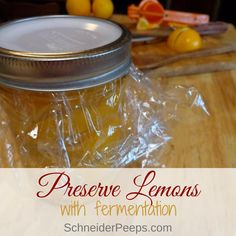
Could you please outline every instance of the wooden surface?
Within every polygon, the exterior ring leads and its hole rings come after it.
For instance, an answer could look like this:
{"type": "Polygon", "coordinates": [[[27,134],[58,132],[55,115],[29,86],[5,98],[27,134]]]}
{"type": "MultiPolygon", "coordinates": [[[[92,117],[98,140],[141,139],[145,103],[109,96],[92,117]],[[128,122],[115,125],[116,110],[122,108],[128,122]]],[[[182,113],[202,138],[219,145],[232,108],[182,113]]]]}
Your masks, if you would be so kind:
{"type": "MultiPolygon", "coordinates": [[[[194,106],[187,109],[179,110],[176,121],[171,122],[168,128],[170,134],[173,138],[167,146],[165,154],[161,161],[167,167],[217,167],[221,168],[236,167],[236,70],[232,70],[236,67],[236,53],[229,53],[221,55],[196,58],[191,60],[187,59],[178,61],[147,72],[155,83],[159,83],[167,90],[171,87],[180,85],[188,87],[193,87],[197,89],[203,98],[206,107],[209,114],[205,113],[201,109],[194,106]],[[176,76],[184,73],[191,74],[195,73],[195,75],[181,76],[176,76]],[[225,70],[220,72],[215,72],[223,69],[225,70]],[[211,73],[202,74],[207,71],[211,73]]],[[[225,43],[234,41],[236,33],[235,29],[231,25],[230,32],[223,36],[225,43]]],[[[135,53],[145,52],[145,45],[142,45],[135,49],[135,53]]],[[[151,45],[151,50],[159,50],[152,48],[151,45]]],[[[159,58],[154,56],[154,60],[159,58]]]]}
{"type": "MultiPolygon", "coordinates": [[[[203,73],[236,69],[236,32],[234,26],[229,24],[228,30],[226,33],[212,37],[213,36],[203,36],[203,49],[194,52],[186,53],[177,53],[167,47],[166,39],[151,43],[134,43],[132,49],[132,55],[135,65],[141,69],[152,69],[151,73],[157,76],[163,76],[168,77],[180,75],[186,75],[203,73]]],[[[135,23],[129,20],[126,16],[120,15],[115,15],[112,19],[126,26],[130,29],[133,29],[135,23]]]]}
{"type": "Polygon", "coordinates": [[[230,69],[236,69],[236,32],[234,27],[231,24],[228,31],[224,34],[220,36],[214,37],[203,37],[204,43],[204,48],[201,50],[188,53],[180,53],[178,54],[172,51],[167,47],[166,42],[158,43],[153,43],[133,46],[133,56],[134,62],[140,69],[151,68],[155,69],[151,72],[159,76],[171,76],[203,73],[209,72],[229,70],[230,69]]]}
{"type": "Polygon", "coordinates": [[[169,131],[173,138],[173,140],[169,143],[163,162],[168,167],[236,167],[236,70],[222,72],[194,75],[186,77],[161,78],[160,80],[163,86],[183,85],[184,86],[194,86],[201,94],[205,102],[210,115],[201,114],[196,110],[192,110],[181,115],[178,121],[174,122],[169,131]]]}
{"type": "MultiPolygon", "coordinates": [[[[167,167],[219,167],[221,168],[236,167],[236,70],[226,70],[222,72],[214,72],[216,67],[212,67],[212,73],[201,74],[199,65],[203,66],[206,64],[218,64],[222,63],[226,68],[230,69],[235,68],[236,60],[236,53],[230,53],[222,55],[200,58],[192,60],[183,60],[159,69],[168,71],[183,66],[186,68],[186,74],[189,66],[198,65],[198,74],[189,76],[177,76],[169,78],[165,77],[158,78],[157,70],[150,71],[149,74],[151,78],[160,80],[162,85],[167,87],[176,85],[191,86],[195,87],[200,93],[205,103],[210,115],[202,114],[196,109],[192,109],[180,115],[179,120],[174,123],[170,128],[170,133],[174,139],[169,144],[166,154],[163,161],[167,167]]],[[[230,40],[230,35],[228,35],[230,40]]]]}
{"type": "Polygon", "coordinates": [[[202,96],[210,115],[202,114],[196,109],[190,109],[177,117],[178,120],[169,128],[170,134],[174,139],[169,143],[163,162],[168,167],[217,167],[221,168],[236,167],[236,70],[229,70],[235,68],[236,62],[236,53],[231,53],[222,55],[200,58],[192,60],[183,60],[167,66],[158,68],[160,71],[156,70],[149,71],[149,76],[154,80],[159,80],[164,87],[179,85],[190,87],[192,86],[196,88],[202,96]],[[198,70],[195,70],[196,75],[186,76],[173,76],[173,72],[178,72],[178,67],[185,67],[187,75],[188,70],[192,73],[191,69],[194,64],[198,66],[198,70]],[[219,72],[212,72],[218,69],[213,65],[221,63],[225,66],[225,71],[219,72]],[[161,70],[167,72],[173,70],[170,78],[158,75],[161,70]],[[201,74],[201,67],[204,67],[207,62],[207,68],[211,73],[201,74]],[[212,70],[209,70],[209,64],[212,64],[212,70]]]}

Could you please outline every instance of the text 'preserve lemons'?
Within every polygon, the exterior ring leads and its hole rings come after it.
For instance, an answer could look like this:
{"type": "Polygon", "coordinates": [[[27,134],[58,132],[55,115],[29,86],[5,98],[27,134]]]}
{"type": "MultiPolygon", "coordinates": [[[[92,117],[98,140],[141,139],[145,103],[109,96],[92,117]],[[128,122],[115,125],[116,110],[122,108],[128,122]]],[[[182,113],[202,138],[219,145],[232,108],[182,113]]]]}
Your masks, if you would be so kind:
{"type": "Polygon", "coordinates": [[[108,18],[112,16],[114,10],[114,6],[112,1],[110,0],[94,0],[93,3],[92,8],[94,16],[102,18],[108,18]]]}
{"type": "Polygon", "coordinates": [[[66,3],[66,7],[68,14],[72,15],[83,16],[89,16],[91,13],[91,7],[90,0],[67,0],[66,3]]]}
{"type": "Polygon", "coordinates": [[[192,29],[187,27],[183,27],[185,28],[179,28],[175,30],[169,35],[167,43],[169,48],[170,48],[175,51],[180,52],[188,52],[197,50],[201,48],[202,46],[202,40],[199,34],[199,33],[192,29]]]}

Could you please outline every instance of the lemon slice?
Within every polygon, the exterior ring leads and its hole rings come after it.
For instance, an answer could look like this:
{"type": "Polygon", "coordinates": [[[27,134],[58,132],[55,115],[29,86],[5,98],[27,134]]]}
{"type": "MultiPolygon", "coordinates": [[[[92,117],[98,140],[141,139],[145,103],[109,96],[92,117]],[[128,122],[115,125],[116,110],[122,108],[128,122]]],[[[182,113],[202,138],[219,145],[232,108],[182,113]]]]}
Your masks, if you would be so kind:
{"type": "Polygon", "coordinates": [[[136,28],[136,29],[141,31],[142,30],[147,30],[152,29],[159,28],[159,24],[157,23],[150,23],[146,18],[142,17],[141,17],[138,22],[136,28]]]}
{"type": "Polygon", "coordinates": [[[146,18],[142,17],[141,17],[138,22],[136,28],[138,30],[148,30],[149,28],[149,23],[146,18]]]}

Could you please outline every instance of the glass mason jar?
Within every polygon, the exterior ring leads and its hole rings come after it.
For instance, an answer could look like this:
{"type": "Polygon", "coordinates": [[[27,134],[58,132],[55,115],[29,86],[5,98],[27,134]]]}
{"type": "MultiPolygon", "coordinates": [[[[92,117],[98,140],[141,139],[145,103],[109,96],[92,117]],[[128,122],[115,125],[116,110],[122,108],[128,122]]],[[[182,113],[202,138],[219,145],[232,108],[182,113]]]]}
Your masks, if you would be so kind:
{"type": "Polygon", "coordinates": [[[0,167],[106,167],[119,166],[117,158],[118,147],[125,144],[127,137],[133,134],[132,127],[133,120],[127,118],[128,112],[124,103],[125,97],[124,88],[126,79],[129,73],[131,62],[130,50],[131,38],[129,32],[121,26],[109,21],[88,17],[60,16],[48,16],[25,19],[8,23],[0,26],[0,167]]]}

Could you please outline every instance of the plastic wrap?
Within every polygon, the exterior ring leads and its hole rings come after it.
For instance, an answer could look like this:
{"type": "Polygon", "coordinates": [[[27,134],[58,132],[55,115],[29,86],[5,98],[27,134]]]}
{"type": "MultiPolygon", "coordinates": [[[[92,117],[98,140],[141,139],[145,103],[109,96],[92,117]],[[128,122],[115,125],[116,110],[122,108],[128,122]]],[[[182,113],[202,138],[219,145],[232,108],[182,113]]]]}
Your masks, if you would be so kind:
{"type": "Polygon", "coordinates": [[[169,121],[178,120],[179,114],[184,107],[189,109],[193,106],[199,106],[203,112],[208,113],[202,98],[194,88],[177,87],[164,90],[136,69],[132,66],[129,75],[104,85],[97,87],[69,92],[54,92],[48,93],[19,90],[12,88],[0,87],[0,167],[130,167],[161,166],[160,159],[165,149],[165,145],[171,138],[168,131],[169,121]]]}

